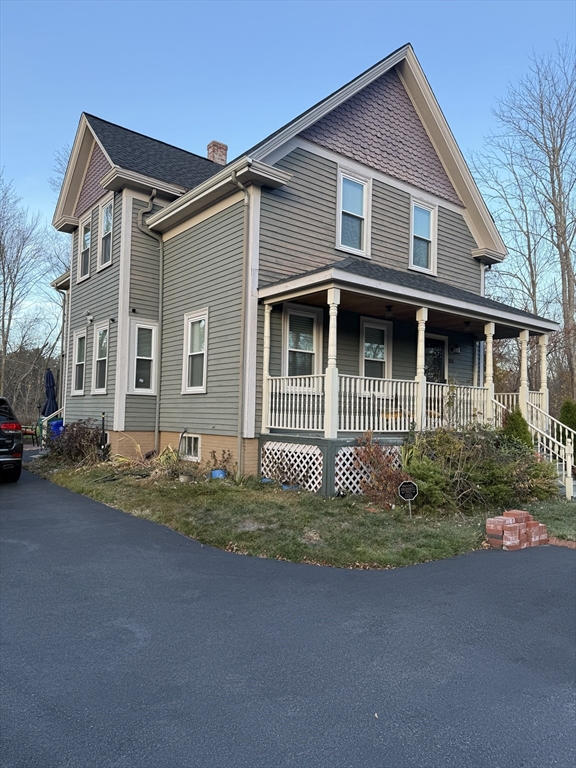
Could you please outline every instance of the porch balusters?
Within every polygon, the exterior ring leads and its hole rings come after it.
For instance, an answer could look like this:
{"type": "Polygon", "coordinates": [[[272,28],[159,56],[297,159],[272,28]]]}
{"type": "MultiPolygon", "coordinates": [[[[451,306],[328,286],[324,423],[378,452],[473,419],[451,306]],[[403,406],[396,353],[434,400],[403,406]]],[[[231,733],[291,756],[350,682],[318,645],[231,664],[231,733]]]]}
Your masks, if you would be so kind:
{"type": "Polygon", "coordinates": [[[485,409],[486,421],[493,421],[495,416],[493,403],[495,395],[494,392],[494,376],[493,353],[493,339],[495,331],[495,323],[487,323],[484,327],[484,332],[486,337],[485,348],[485,379],[484,383],[486,399],[485,409]]]}
{"type": "Polygon", "coordinates": [[[271,337],[270,334],[270,322],[272,305],[266,303],[265,307],[264,326],[263,365],[262,420],[261,432],[266,435],[269,431],[270,408],[271,406],[270,399],[270,389],[269,370],[271,337]]]}
{"type": "Polygon", "coordinates": [[[416,385],[417,384],[415,421],[417,430],[421,431],[426,425],[426,388],[425,365],[425,340],[426,324],[428,317],[428,308],[420,308],[416,314],[418,328],[417,335],[416,385]]]}
{"type": "Polygon", "coordinates": [[[525,420],[528,416],[529,388],[528,373],[528,350],[529,330],[522,330],[519,335],[521,344],[520,351],[520,377],[519,400],[519,406],[525,420]]]}
{"type": "Polygon", "coordinates": [[[337,322],[338,308],[340,301],[340,289],[331,287],[328,291],[329,317],[328,356],[328,363],[325,378],[325,417],[324,430],[326,438],[336,438],[338,433],[338,426],[339,416],[338,412],[339,396],[339,383],[337,363],[337,322]]]}

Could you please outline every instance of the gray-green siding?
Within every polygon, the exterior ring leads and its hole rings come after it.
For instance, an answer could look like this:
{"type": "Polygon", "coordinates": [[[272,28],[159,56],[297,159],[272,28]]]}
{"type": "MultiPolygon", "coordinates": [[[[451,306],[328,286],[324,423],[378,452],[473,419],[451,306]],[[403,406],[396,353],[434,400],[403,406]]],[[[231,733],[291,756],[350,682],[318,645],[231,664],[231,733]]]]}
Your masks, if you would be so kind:
{"type": "MultiPolygon", "coordinates": [[[[131,254],[130,263],[129,315],[132,319],[158,322],[159,296],[159,245],[154,238],[143,233],[138,227],[138,212],[147,207],[147,202],[133,198],[132,207],[131,254]]],[[[156,396],[127,394],[126,398],[124,427],[126,431],[152,431],[155,427],[156,396]]],[[[155,205],[153,212],[160,208],[155,205]]]]}
{"type": "MultiPolygon", "coordinates": [[[[331,161],[301,149],[295,149],[276,164],[293,176],[286,186],[276,190],[263,189],[261,212],[260,263],[260,285],[266,285],[288,277],[315,269],[335,261],[346,258],[350,255],[335,248],[337,204],[337,164],[331,161]]],[[[410,195],[375,179],[372,190],[371,259],[374,263],[408,272],[410,237],[410,195]]],[[[438,210],[438,280],[480,294],[481,268],[470,252],[476,244],[461,214],[440,206],[438,210]]]]}
{"type": "Polygon", "coordinates": [[[80,419],[94,418],[99,420],[102,412],[106,412],[106,427],[111,430],[114,413],[114,392],[116,371],[117,330],[118,310],[120,247],[122,220],[122,194],[116,194],[114,200],[113,236],[112,241],[112,264],[97,272],[98,228],[99,206],[93,208],[91,217],[92,231],[90,254],[90,277],[77,284],[78,248],[79,234],[77,229],[73,235],[73,249],[70,296],[70,332],[67,358],[68,370],[66,413],[66,421],[71,422],[80,419]],[[93,368],[93,353],[94,325],[102,321],[109,321],[109,341],[106,394],[91,395],[93,368]],[[84,396],[71,396],[74,373],[73,344],[74,331],[86,329],[86,356],[84,396]],[[93,316],[93,323],[89,324],[86,318],[88,313],[93,316]]]}
{"type": "Polygon", "coordinates": [[[168,431],[211,432],[215,434],[237,435],[240,368],[240,317],[242,290],[243,204],[238,203],[167,241],[165,245],[165,304],[162,346],[161,429],[168,431]],[[182,381],[184,330],[184,314],[205,308],[209,309],[207,353],[207,390],[205,394],[181,394],[182,381]]]}

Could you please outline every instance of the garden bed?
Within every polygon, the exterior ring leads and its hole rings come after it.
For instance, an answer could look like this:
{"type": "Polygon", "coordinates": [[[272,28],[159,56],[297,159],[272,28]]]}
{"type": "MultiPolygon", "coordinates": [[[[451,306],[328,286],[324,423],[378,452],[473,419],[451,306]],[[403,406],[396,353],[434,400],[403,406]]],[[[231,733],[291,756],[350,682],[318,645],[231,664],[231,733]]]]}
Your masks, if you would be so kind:
{"type": "MultiPolygon", "coordinates": [[[[278,485],[263,484],[254,479],[207,480],[199,477],[186,484],[148,469],[108,462],[82,468],[67,466],[47,458],[34,461],[27,466],[29,470],[60,485],[131,514],[165,525],[204,544],[247,555],[346,568],[391,568],[446,558],[486,547],[484,531],[486,517],[500,510],[479,509],[467,515],[458,514],[436,518],[432,515],[417,515],[410,521],[406,506],[401,502],[393,509],[381,510],[365,498],[357,496],[328,499],[306,492],[283,491],[278,485]]],[[[576,540],[576,505],[555,500],[526,506],[548,527],[550,535],[569,540],[576,540]]]]}

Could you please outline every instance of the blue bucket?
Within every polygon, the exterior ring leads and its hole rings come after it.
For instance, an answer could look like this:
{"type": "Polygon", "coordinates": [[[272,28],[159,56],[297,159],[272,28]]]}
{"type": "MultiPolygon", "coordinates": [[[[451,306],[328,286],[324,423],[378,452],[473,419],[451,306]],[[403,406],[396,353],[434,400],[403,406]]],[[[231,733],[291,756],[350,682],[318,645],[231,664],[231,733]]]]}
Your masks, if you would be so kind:
{"type": "Polygon", "coordinates": [[[51,439],[57,437],[63,433],[64,429],[63,419],[56,419],[50,422],[49,421],[50,435],[51,439]]]}

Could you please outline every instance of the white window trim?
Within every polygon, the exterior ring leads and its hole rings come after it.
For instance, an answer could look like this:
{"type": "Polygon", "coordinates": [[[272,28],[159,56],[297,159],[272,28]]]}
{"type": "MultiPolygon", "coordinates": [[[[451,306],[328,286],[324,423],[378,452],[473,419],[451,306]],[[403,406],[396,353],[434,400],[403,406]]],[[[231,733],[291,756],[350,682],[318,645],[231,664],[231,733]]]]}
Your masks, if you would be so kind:
{"type": "Polygon", "coordinates": [[[409,257],[409,269],[430,275],[437,276],[437,234],[438,206],[430,203],[418,197],[412,196],[410,207],[410,234],[409,257]],[[431,237],[430,254],[430,268],[428,269],[413,264],[414,225],[414,209],[415,205],[431,212],[430,223],[431,237]]]}
{"type": "Polygon", "coordinates": [[[154,321],[130,319],[130,339],[129,343],[130,355],[128,370],[129,377],[127,390],[128,394],[137,395],[156,395],[156,368],[158,356],[158,323],[154,321]],[[151,388],[147,389],[140,388],[136,388],[135,383],[137,351],[137,334],[138,328],[152,329],[152,354],[151,377],[151,388]]]}
{"type": "Polygon", "coordinates": [[[312,375],[319,375],[323,373],[323,310],[319,308],[291,303],[286,303],[283,305],[282,328],[282,377],[288,377],[288,373],[289,347],[288,349],[289,333],[289,321],[290,315],[294,315],[312,317],[314,321],[314,370],[312,375]]]}
{"type": "Polygon", "coordinates": [[[107,394],[107,387],[109,375],[110,355],[110,332],[109,321],[105,320],[94,324],[93,329],[93,349],[92,372],[92,385],[91,394],[96,395],[107,394]],[[106,369],[106,378],[104,388],[96,389],[97,361],[98,346],[97,342],[98,334],[102,330],[107,330],[107,346],[106,369]]]}
{"type": "MultiPolygon", "coordinates": [[[[448,383],[448,343],[449,337],[432,333],[425,332],[425,338],[429,338],[441,340],[444,342],[444,375],[445,383],[448,383]]],[[[432,381],[428,383],[433,383],[432,381]]]]}
{"type": "Polygon", "coordinates": [[[83,396],[85,392],[87,356],[87,341],[88,335],[85,329],[74,331],[73,338],[73,371],[71,389],[71,396],[83,396]],[[85,337],[84,360],[83,386],[81,390],[76,390],[76,369],[77,361],[78,339],[82,337],[85,337]]]}
{"type": "Polygon", "coordinates": [[[367,258],[371,257],[370,251],[371,241],[371,212],[372,190],[372,179],[367,176],[363,176],[343,166],[338,166],[337,200],[336,243],[336,249],[357,255],[367,258]],[[364,186],[364,197],[363,202],[364,216],[363,249],[356,249],[345,245],[341,243],[342,225],[342,194],[343,178],[347,178],[364,186]]]}
{"type": "Polygon", "coordinates": [[[80,222],[79,231],[78,251],[77,272],[77,284],[89,278],[91,273],[91,258],[93,246],[93,238],[92,213],[91,211],[89,216],[88,216],[80,222]],[[82,256],[83,234],[84,227],[89,224],[90,226],[90,245],[88,251],[88,271],[85,275],[81,275],[82,256]]]}
{"type": "Polygon", "coordinates": [[[113,236],[115,212],[114,199],[114,193],[110,193],[99,205],[98,236],[97,272],[101,271],[111,266],[113,261],[112,254],[113,236]],[[112,202],[112,226],[111,233],[110,260],[102,265],[101,259],[102,257],[103,221],[103,209],[112,202]]]}
{"type": "Polygon", "coordinates": [[[203,394],[207,392],[207,378],[209,338],[208,334],[209,328],[209,311],[207,308],[200,310],[184,314],[183,364],[182,369],[182,385],[181,394],[203,394]],[[199,387],[188,387],[188,366],[189,344],[189,331],[191,322],[197,321],[202,319],[205,319],[205,342],[204,357],[203,384],[199,387]]]}
{"type": "Polygon", "coordinates": [[[198,438],[198,453],[197,457],[186,455],[180,454],[180,459],[197,463],[201,462],[201,453],[202,449],[201,444],[201,435],[186,432],[182,432],[180,436],[180,445],[183,438],[189,437],[190,438],[198,438]]]}
{"type": "Polygon", "coordinates": [[[364,351],[365,329],[368,327],[381,329],[385,329],[385,380],[392,379],[392,336],[393,324],[391,321],[387,321],[365,317],[361,317],[360,322],[359,364],[359,376],[365,377],[364,367],[365,365],[364,351]]]}

